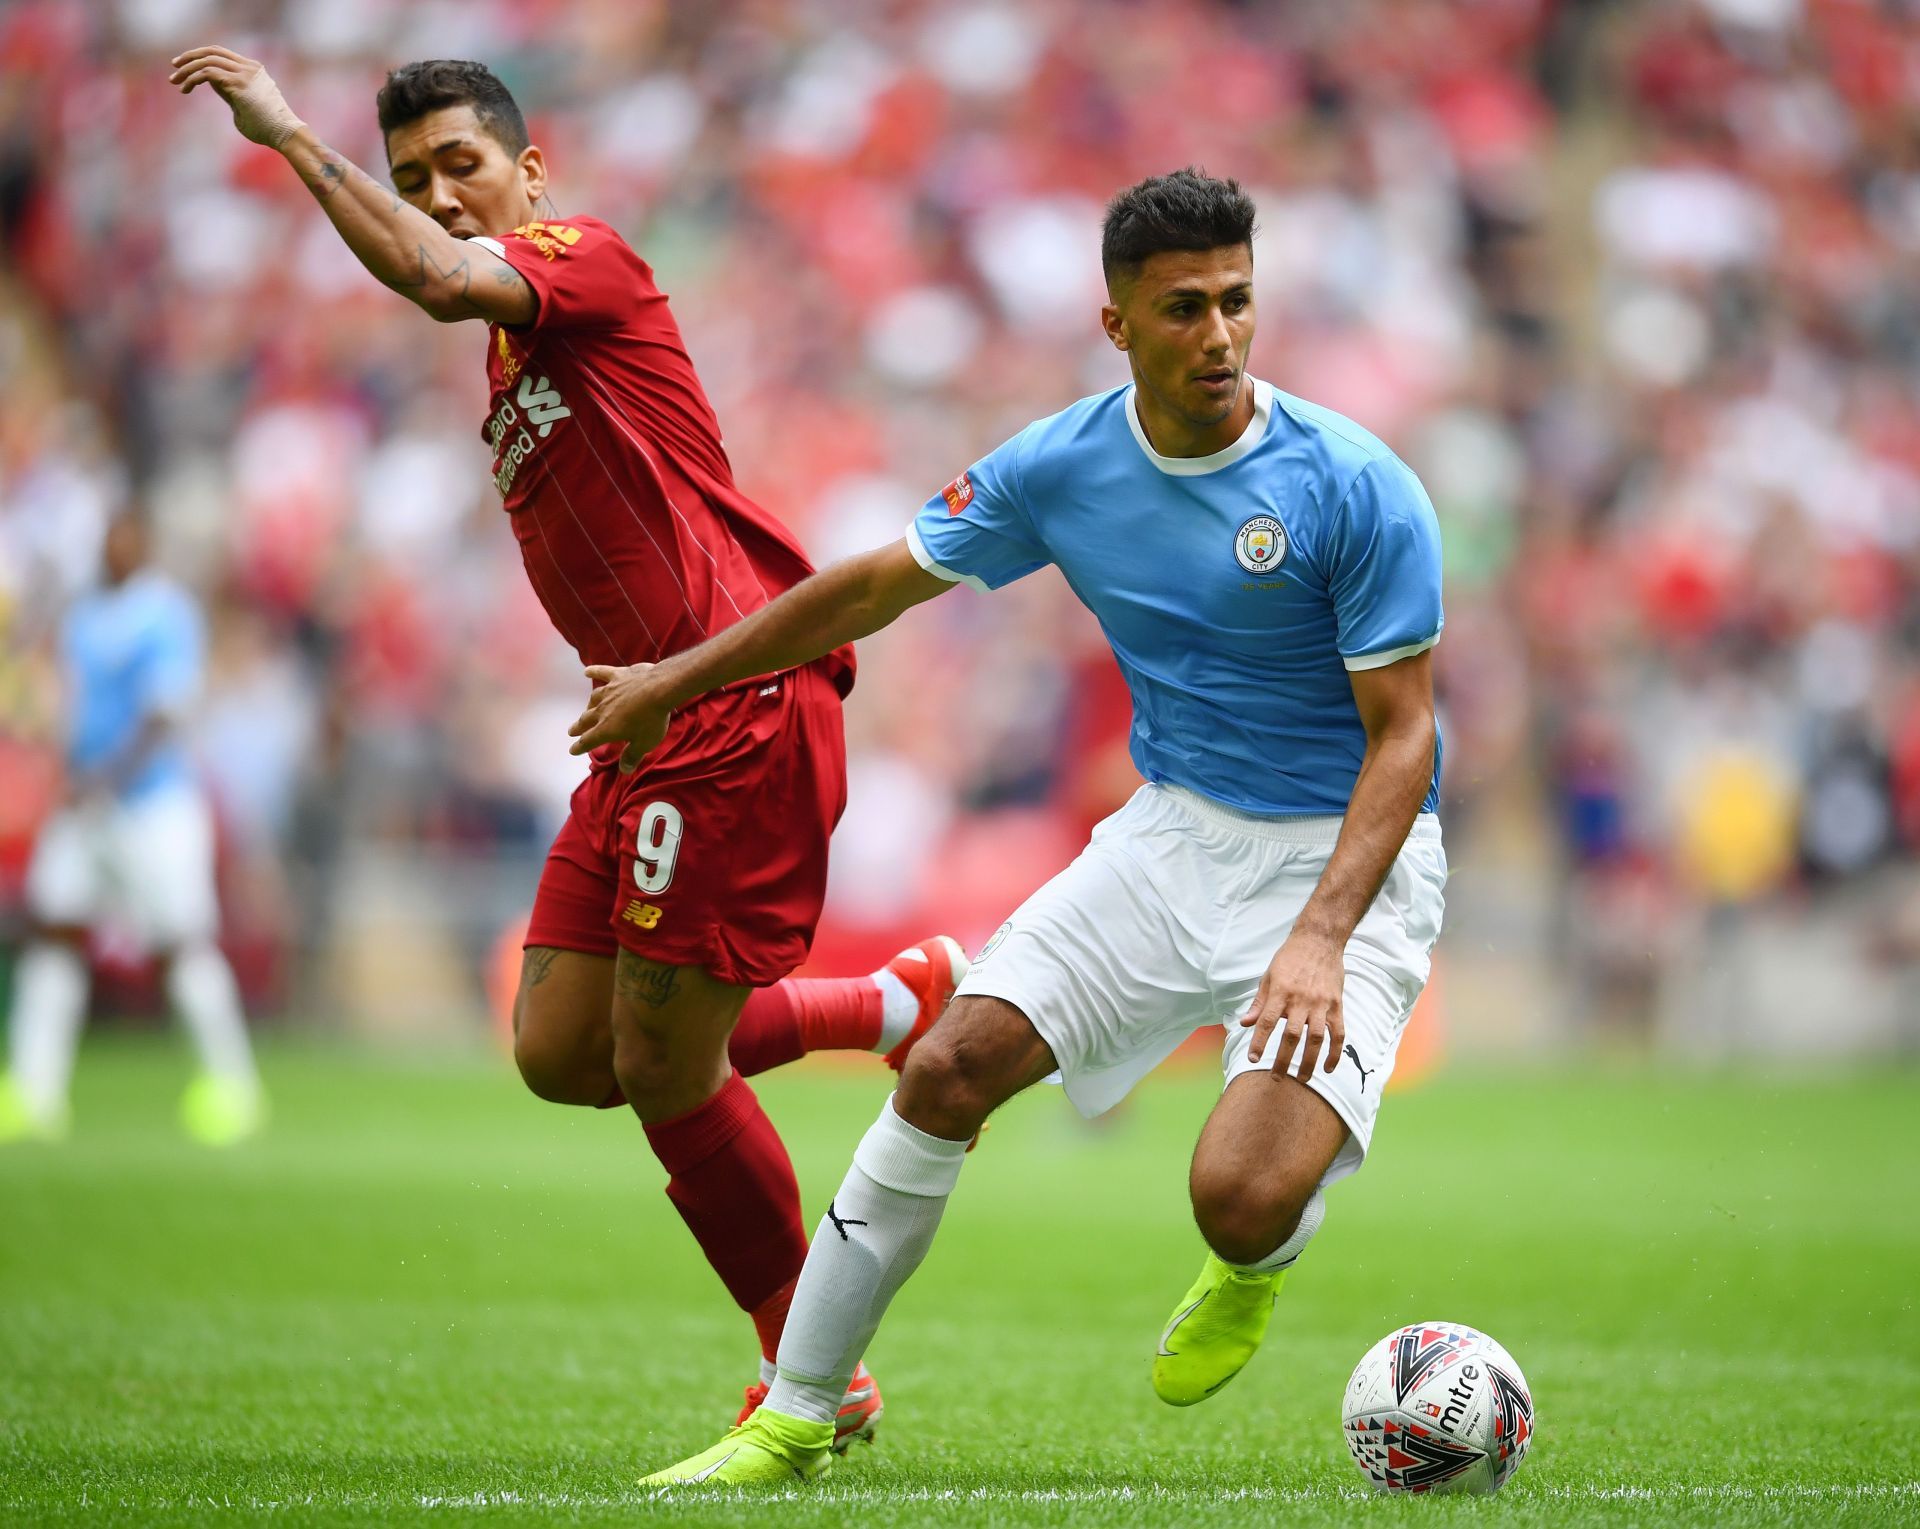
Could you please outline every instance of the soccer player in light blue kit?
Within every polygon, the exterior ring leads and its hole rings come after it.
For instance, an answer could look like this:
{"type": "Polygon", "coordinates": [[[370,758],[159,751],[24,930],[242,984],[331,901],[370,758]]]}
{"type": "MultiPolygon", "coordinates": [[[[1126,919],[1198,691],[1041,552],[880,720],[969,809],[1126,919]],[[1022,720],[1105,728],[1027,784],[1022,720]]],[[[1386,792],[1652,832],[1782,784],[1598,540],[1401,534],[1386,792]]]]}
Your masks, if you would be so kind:
{"type": "Polygon", "coordinates": [[[262,1098],[231,969],[216,942],[218,922],[212,818],[179,732],[201,683],[204,641],[200,614],[190,594],[148,563],[147,533],[140,519],[123,515],[106,533],[103,587],[77,600],[64,617],[59,642],[67,712],[68,802],[47,821],[36,842],[25,889],[33,933],[16,966],[9,1030],[9,1071],[0,1077],[0,1139],[61,1136],[67,1130],[69,1081],[87,999],[87,939],[92,926],[116,919],[165,962],[167,994],[194,1039],[204,1070],[182,1099],[182,1123],[202,1141],[223,1146],[253,1133],[262,1121],[262,1098]]]}
{"type": "Polygon", "coordinates": [[[1358,1168],[1441,922],[1446,867],[1436,815],[1438,755],[1429,654],[1442,629],[1440,546],[1434,512],[1417,479],[1380,441],[1350,421],[1247,375],[1253,329],[1252,204],[1236,184],[1185,171],[1139,183],[1113,200],[1104,223],[1105,332],[1129,360],[1133,381],[1031,425],[930,499],[901,542],[823,571],[739,624],[654,668],[588,671],[602,685],[575,729],[582,747],[622,738],[628,767],[661,738],[670,709],[720,684],[801,664],[961,582],[992,590],[1052,562],[1102,624],[1133,695],[1132,757],[1148,783],[989,941],[863,1141],[812,1245],[779,1352],[778,1378],[760,1411],[713,1448],[647,1479],[651,1482],[789,1483],[825,1469],[839,1398],[892,1296],[926,1253],[970,1141],[995,1106],[1057,1070],[1072,1102],[1089,1116],[1109,1108],[1198,1026],[1223,1024],[1225,1090],[1202,1131],[1189,1174],[1193,1211],[1211,1253],[1158,1339],[1153,1381],[1163,1400],[1185,1406],[1215,1393],[1247,1362],[1263,1337],[1281,1280],[1323,1222],[1323,1187],[1358,1168]]]}

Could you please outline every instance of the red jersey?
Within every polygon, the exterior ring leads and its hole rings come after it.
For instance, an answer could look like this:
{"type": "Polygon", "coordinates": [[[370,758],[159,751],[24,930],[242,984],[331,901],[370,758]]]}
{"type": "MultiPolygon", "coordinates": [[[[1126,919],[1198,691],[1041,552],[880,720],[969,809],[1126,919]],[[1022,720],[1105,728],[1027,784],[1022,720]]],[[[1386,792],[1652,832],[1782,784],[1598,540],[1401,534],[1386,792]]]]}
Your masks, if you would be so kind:
{"type": "MultiPolygon", "coordinates": [[[[493,450],[493,475],[514,529],[532,585],[555,626],[588,665],[657,662],[744,618],[814,571],[793,534],[736,488],[718,425],[652,270],[611,227],[594,218],[528,223],[501,239],[474,239],[515,267],[539,296],[539,315],[524,329],[489,325],[488,373],[492,406],[482,434],[493,450]]],[[[846,646],[822,662],[843,696],[852,686],[853,651],[846,646]]]]}

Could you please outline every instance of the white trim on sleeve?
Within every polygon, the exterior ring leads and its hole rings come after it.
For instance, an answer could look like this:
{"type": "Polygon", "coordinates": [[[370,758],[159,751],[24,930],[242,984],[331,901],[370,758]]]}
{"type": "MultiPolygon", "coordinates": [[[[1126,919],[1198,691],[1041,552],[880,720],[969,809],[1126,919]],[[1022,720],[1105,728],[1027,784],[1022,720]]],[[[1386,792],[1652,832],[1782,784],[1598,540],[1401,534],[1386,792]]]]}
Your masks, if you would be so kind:
{"type": "Polygon", "coordinates": [[[504,246],[500,241],[490,236],[478,235],[468,237],[467,242],[472,242],[486,249],[499,258],[506,259],[506,252],[504,246]]]}
{"type": "Polygon", "coordinates": [[[1421,641],[1388,650],[1361,655],[1343,656],[1344,665],[1348,671],[1360,671],[1380,668],[1429,650],[1437,644],[1441,634],[1437,631],[1433,636],[1421,641]]]}
{"type": "Polygon", "coordinates": [[[990,592],[989,587],[977,576],[952,570],[936,561],[927,548],[916,523],[910,523],[904,536],[912,555],[922,568],[938,577],[951,582],[962,583],[983,593],[990,592]]]}

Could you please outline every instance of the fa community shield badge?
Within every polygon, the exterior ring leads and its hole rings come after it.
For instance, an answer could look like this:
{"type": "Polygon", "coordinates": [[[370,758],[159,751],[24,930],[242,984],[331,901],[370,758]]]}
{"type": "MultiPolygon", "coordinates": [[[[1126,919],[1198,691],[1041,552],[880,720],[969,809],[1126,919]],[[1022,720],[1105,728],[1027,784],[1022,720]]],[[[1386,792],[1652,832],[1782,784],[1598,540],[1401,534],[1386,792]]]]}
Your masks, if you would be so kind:
{"type": "Polygon", "coordinates": [[[1238,530],[1235,541],[1235,555],[1240,567],[1253,574],[1266,574],[1278,568],[1285,559],[1288,544],[1285,531],[1280,522],[1272,516],[1262,515],[1247,520],[1238,530]]]}

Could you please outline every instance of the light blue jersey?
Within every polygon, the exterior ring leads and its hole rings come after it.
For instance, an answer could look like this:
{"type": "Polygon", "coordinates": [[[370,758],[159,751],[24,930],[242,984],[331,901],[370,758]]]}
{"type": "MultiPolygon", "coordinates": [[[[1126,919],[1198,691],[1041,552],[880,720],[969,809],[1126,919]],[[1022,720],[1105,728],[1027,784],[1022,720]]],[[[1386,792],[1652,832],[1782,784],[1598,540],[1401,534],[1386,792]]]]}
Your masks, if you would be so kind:
{"type": "MultiPolygon", "coordinates": [[[[1135,414],[1131,385],[1090,397],[1021,431],[928,502],[907,532],[914,555],[931,573],[985,589],[998,588],[1052,562],[1100,622],[1133,696],[1132,759],[1147,780],[1180,785],[1230,807],[1271,816],[1344,814],[1367,746],[1347,671],[1382,666],[1432,647],[1443,628],[1440,543],[1435,513],[1418,479],[1380,440],[1341,416],[1251,379],[1257,409],[1241,439],[1209,457],[1168,459],[1153,450],[1135,414]]],[[[1439,746],[1424,808],[1437,806],[1439,746]]]]}
{"type": "MultiPolygon", "coordinates": [[[[148,719],[157,715],[179,718],[201,687],[204,643],[201,616],[190,596],[159,572],[143,570],[116,586],[103,587],[82,597],[68,611],[61,630],[61,648],[69,695],[67,756],[76,773],[110,769],[134,741],[148,719]]],[[[145,764],[124,783],[121,795],[128,800],[191,778],[186,748],[173,737],[151,749],[145,764]]]]}

